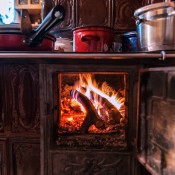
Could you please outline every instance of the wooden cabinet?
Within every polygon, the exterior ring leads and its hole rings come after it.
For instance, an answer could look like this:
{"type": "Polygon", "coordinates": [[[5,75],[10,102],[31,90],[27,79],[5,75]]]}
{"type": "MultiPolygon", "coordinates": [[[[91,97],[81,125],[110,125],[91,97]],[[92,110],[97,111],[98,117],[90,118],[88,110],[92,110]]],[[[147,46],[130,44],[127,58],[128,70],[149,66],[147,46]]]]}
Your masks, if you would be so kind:
{"type": "Polygon", "coordinates": [[[15,3],[15,8],[18,9],[40,9],[41,11],[41,1],[39,0],[16,0],[15,3]]]}
{"type": "Polygon", "coordinates": [[[10,163],[10,175],[40,175],[40,151],[39,140],[37,141],[31,140],[25,139],[27,140],[18,140],[14,139],[10,141],[10,163]]]}
{"type": "Polygon", "coordinates": [[[8,163],[7,158],[7,153],[6,146],[7,148],[6,139],[0,139],[0,175],[7,175],[7,170],[8,172],[7,167],[7,161],[8,163]]]}
{"type": "Polygon", "coordinates": [[[30,137],[39,137],[39,105],[38,84],[39,84],[38,79],[38,71],[37,66],[33,65],[18,65],[14,64],[16,65],[5,65],[3,68],[4,76],[4,81],[3,81],[5,89],[5,108],[4,110],[7,126],[6,130],[12,134],[29,136],[30,137]]]}
{"type": "Polygon", "coordinates": [[[38,66],[33,64],[1,64],[0,67],[0,175],[10,175],[28,175],[26,174],[39,175],[40,164],[39,162],[40,158],[40,148],[39,144],[40,132],[39,102],[39,81],[38,66]]]}

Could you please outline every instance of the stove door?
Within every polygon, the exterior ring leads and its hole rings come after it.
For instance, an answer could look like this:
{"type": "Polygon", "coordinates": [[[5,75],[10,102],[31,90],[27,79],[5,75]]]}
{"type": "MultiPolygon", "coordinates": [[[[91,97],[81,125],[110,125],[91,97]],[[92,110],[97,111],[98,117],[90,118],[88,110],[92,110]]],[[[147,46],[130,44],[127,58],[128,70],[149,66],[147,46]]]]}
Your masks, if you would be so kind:
{"type": "Polygon", "coordinates": [[[174,92],[175,84],[175,71],[171,68],[152,68],[150,69],[141,70],[140,75],[140,86],[139,103],[140,109],[139,107],[138,128],[138,153],[139,151],[138,157],[139,161],[153,174],[162,175],[170,175],[175,174],[175,169],[173,163],[175,160],[175,134],[174,136],[175,128],[175,90],[174,92]]]}

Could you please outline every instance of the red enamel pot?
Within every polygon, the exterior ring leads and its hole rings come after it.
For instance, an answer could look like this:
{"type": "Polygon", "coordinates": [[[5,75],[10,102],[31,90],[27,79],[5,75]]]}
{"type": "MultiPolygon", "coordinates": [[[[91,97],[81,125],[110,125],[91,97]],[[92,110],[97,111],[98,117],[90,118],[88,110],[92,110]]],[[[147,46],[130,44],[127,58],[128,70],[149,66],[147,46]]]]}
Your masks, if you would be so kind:
{"type": "Polygon", "coordinates": [[[108,27],[80,27],[82,28],[78,28],[73,31],[73,51],[76,52],[110,52],[112,47],[114,32],[113,34],[113,29],[108,27]]]}
{"type": "Polygon", "coordinates": [[[21,30],[20,25],[16,24],[3,25],[0,29],[0,51],[53,51],[54,49],[54,44],[56,40],[57,39],[53,36],[48,34],[49,31],[57,24],[63,20],[65,16],[65,12],[63,7],[59,5],[57,5],[52,9],[39,26],[39,27],[27,34],[24,34],[21,30]]]}
{"type": "Polygon", "coordinates": [[[45,35],[39,43],[32,45],[33,44],[29,45],[25,44],[26,36],[21,33],[19,28],[18,26],[16,31],[13,29],[17,26],[11,25],[9,26],[14,28],[12,29],[10,33],[10,29],[6,26],[5,30],[3,32],[1,28],[0,35],[0,51],[51,51],[54,49],[55,37],[54,37],[51,35],[45,35]],[[9,32],[6,32],[7,31],[9,32]]]}

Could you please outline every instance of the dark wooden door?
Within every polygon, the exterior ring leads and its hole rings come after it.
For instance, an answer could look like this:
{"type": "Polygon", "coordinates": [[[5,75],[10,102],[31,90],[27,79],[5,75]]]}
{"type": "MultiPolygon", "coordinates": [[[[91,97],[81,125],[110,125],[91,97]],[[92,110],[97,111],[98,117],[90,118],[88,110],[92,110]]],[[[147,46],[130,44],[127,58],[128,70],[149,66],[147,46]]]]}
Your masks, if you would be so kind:
{"type": "Polygon", "coordinates": [[[8,174],[15,175],[25,175],[29,174],[36,175],[40,174],[40,147],[39,143],[40,133],[40,128],[39,105],[39,97],[38,93],[39,85],[39,81],[38,66],[33,64],[24,65],[24,64],[4,64],[0,66],[0,140],[6,140],[4,141],[0,141],[0,173],[4,175],[8,174]]]}

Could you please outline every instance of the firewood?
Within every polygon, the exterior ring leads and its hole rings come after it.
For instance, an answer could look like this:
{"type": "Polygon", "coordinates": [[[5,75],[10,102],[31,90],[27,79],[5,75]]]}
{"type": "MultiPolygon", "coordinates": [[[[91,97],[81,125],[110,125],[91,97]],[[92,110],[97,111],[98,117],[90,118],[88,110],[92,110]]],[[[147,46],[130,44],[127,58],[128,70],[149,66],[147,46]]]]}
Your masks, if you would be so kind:
{"type": "Polygon", "coordinates": [[[122,116],[116,107],[110,102],[106,98],[102,97],[101,98],[101,102],[104,107],[108,110],[109,118],[109,124],[119,124],[120,122],[120,118],[121,120],[122,116]]]}
{"type": "MultiPolygon", "coordinates": [[[[120,118],[121,120],[122,116],[116,107],[108,100],[104,97],[101,96],[95,92],[92,91],[90,92],[91,96],[90,98],[92,99],[94,98],[94,94],[98,95],[98,98],[100,102],[102,105],[103,106],[105,107],[108,112],[109,116],[109,124],[119,124],[120,122],[120,118]]],[[[86,92],[86,89],[82,87],[81,88],[81,92],[83,89],[83,92],[86,92]]]]}
{"type": "Polygon", "coordinates": [[[75,98],[78,102],[82,104],[85,109],[87,113],[85,118],[83,122],[80,130],[85,133],[87,133],[89,128],[91,125],[95,125],[96,128],[101,129],[105,129],[105,122],[101,119],[100,118],[95,108],[90,100],[84,95],[78,91],[76,90],[71,90],[70,94],[72,98],[75,98]]]}

